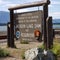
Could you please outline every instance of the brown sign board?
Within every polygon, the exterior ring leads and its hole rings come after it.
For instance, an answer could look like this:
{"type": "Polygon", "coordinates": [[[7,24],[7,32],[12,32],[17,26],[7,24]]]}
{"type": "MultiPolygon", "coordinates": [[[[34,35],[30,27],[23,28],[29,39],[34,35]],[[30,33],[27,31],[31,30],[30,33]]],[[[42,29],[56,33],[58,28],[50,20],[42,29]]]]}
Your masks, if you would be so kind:
{"type": "Polygon", "coordinates": [[[34,32],[37,28],[41,33],[42,31],[42,25],[43,15],[43,11],[41,10],[37,11],[35,11],[22,13],[15,13],[14,16],[14,20],[17,28],[17,26],[18,26],[20,33],[20,40],[24,40],[33,41],[35,40],[34,33],[34,32]]]}

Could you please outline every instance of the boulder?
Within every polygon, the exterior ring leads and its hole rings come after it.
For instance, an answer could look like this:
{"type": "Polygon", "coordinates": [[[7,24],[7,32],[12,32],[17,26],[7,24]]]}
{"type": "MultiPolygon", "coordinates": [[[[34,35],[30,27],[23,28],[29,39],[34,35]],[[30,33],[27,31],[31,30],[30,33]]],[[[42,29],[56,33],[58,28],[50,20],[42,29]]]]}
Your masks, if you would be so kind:
{"type": "Polygon", "coordinates": [[[33,48],[31,49],[26,51],[25,54],[25,59],[28,60],[33,60],[38,54],[38,48],[33,48]]]}

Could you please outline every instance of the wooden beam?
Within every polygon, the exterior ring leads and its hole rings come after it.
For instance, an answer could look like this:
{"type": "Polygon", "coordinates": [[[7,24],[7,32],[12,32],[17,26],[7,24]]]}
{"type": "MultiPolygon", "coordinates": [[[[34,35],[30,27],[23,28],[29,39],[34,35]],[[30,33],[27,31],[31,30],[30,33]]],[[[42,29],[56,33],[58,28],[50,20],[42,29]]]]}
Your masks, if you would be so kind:
{"type": "Polygon", "coordinates": [[[50,1],[48,0],[44,0],[46,1],[41,1],[30,3],[32,4],[28,3],[30,4],[25,4],[13,7],[7,8],[10,10],[14,10],[19,9],[32,7],[41,6],[45,4],[50,4],[50,1]]]}

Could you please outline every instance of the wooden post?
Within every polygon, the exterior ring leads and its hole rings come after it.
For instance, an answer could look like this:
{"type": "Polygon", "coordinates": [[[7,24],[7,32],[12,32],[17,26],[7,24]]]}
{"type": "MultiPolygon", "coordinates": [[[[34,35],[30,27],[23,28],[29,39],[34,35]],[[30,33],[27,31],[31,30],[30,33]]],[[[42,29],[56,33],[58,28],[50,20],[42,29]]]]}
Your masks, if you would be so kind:
{"type": "Polygon", "coordinates": [[[8,21],[7,26],[7,44],[9,48],[11,44],[10,43],[10,23],[8,21]]]}
{"type": "Polygon", "coordinates": [[[11,23],[10,28],[11,26],[10,31],[10,38],[11,36],[10,40],[11,42],[10,41],[11,45],[10,47],[13,48],[15,47],[14,40],[14,23],[13,14],[14,14],[13,10],[10,10],[10,25],[11,23]]]}
{"type": "Polygon", "coordinates": [[[43,36],[45,49],[47,50],[47,36],[46,25],[46,20],[48,16],[48,4],[45,4],[43,7],[43,13],[44,17],[43,22],[43,36]]]}
{"type": "Polygon", "coordinates": [[[50,49],[53,47],[53,33],[52,22],[52,17],[48,17],[46,22],[47,32],[47,48],[50,49]]]}

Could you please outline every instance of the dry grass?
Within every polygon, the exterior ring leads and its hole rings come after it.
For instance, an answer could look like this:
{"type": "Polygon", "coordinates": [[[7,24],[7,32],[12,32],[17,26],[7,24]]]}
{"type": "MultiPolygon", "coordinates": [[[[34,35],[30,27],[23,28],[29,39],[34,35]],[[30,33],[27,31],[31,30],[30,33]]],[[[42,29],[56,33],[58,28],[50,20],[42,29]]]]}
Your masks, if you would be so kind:
{"type": "MultiPolygon", "coordinates": [[[[14,48],[9,48],[5,47],[8,46],[6,44],[4,45],[2,46],[4,47],[0,46],[3,48],[4,48],[10,52],[11,57],[16,58],[16,60],[22,60],[24,59],[21,59],[25,57],[23,55],[26,50],[37,47],[41,45],[42,45],[42,43],[36,42],[31,42],[28,44],[20,44],[20,42],[18,41],[16,42],[15,43],[15,44],[17,48],[16,49],[14,48]]],[[[10,60],[10,57],[8,57],[9,58],[10,60]]],[[[6,57],[6,59],[7,59],[7,58],[6,57]]],[[[1,60],[1,59],[0,58],[0,60],[1,60]]],[[[3,60],[4,60],[4,59],[3,58],[3,60]]],[[[12,60],[13,59],[11,59],[11,60],[12,60]]]]}

